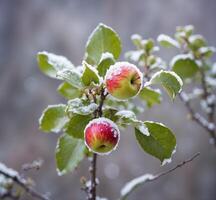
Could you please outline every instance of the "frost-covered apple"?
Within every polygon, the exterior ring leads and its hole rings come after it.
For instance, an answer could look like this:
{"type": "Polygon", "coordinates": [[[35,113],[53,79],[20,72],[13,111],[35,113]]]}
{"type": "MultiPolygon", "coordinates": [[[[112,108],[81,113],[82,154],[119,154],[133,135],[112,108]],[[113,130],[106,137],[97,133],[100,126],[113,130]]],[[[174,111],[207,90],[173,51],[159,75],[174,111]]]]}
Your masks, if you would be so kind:
{"type": "Polygon", "coordinates": [[[141,88],[142,88],[143,76],[139,69],[134,65],[130,63],[126,62],[118,62],[111,66],[107,72],[105,77],[105,81],[106,87],[109,93],[116,98],[122,100],[127,99],[133,97],[138,94],[141,88]]]}
{"type": "Polygon", "coordinates": [[[96,153],[101,154],[107,154],[109,153],[117,147],[120,137],[120,132],[116,124],[112,121],[106,118],[100,117],[102,118],[96,118],[89,122],[84,131],[84,135],[85,143],[90,150],[96,153]]]}

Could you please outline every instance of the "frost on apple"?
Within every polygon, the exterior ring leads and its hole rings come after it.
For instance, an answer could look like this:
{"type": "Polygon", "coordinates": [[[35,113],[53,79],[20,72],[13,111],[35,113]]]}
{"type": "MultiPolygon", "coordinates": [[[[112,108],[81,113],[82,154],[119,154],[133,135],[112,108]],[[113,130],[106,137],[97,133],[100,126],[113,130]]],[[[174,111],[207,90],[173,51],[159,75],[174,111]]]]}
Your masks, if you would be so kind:
{"type": "Polygon", "coordinates": [[[142,87],[143,79],[143,75],[138,68],[134,65],[127,62],[117,62],[117,63],[111,66],[108,70],[105,77],[105,81],[106,87],[109,93],[114,97],[118,99],[128,99],[137,95],[141,89],[142,87]]]}
{"type": "Polygon", "coordinates": [[[106,155],[108,154],[117,148],[119,140],[120,140],[120,132],[117,125],[112,121],[109,119],[102,117],[100,118],[96,118],[89,122],[84,131],[84,135],[85,143],[89,150],[101,155],[106,155]]]}

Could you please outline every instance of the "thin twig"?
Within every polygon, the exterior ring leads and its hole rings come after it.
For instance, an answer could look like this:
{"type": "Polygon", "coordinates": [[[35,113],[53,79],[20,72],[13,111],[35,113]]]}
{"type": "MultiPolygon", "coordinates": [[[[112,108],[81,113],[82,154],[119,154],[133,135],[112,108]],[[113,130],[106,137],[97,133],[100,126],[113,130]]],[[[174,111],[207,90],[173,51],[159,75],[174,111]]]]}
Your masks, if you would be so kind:
{"type": "Polygon", "coordinates": [[[191,116],[192,121],[193,120],[202,127],[209,133],[210,137],[213,141],[214,146],[216,147],[216,141],[215,128],[210,126],[209,127],[209,123],[212,123],[208,121],[202,116],[198,113],[194,111],[190,104],[189,100],[186,98],[186,94],[183,92],[179,94],[180,100],[182,101],[189,112],[191,116]]]}
{"type": "Polygon", "coordinates": [[[39,193],[29,186],[28,187],[27,182],[25,179],[18,177],[20,176],[15,175],[13,176],[9,174],[4,171],[0,170],[0,174],[1,174],[7,178],[11,179],[14,182],[18,185],[25,190],[25,192],[31,195],[31,196],[41,200],[49,200],[49,198],[44,195],[43,195],[39,193]]]}
{"type": "Polygon", "coordinates": [[[127,197],[139,186],[144,184],[148,182],[152,182],[164,176],[169,174],[179,168],[180,168],[188,163],[192,162],[192,161],[200,155],[199,151],[198,153],[195,154],[190,158],[186,160],[185,160],[178,164],[174,167],[166,171],[159,173],[155,175],[150,174],[146,174],[135,179],[126,184],[122,190],[121,191],[121,198],[120,196],[119,200],[126,200],[127,197]]]}

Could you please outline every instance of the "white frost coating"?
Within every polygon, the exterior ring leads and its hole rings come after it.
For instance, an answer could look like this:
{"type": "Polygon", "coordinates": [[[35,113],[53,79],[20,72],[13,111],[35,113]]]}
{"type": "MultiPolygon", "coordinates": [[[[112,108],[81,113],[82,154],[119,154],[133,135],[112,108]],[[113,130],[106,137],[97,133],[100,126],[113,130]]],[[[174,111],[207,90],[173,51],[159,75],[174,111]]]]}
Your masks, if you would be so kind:
{"type": "Polygon", "coordinates": [[[146,121],[144,122],[150,123],[157,124],[166,128],[167,128],[163,123],[151,121],[149,120],[150,121],[146,121]]]}
{"type": "Polygon", "coordinates": [[[132,119],[136,119],[136,117],[135,113],[129,110],[120,110],[122,111],[118,111],[115,115],[119,117],[127,118],[132,119]]]}
{"type": "Polygon", "coordinates": [[[0,163],[0,170],[8,174],[9,176],[13,177],[18,176],[18,172],[12,169],[7,167],[2,163],[0,163]]]}
{"type": "Polygon", "coordinates": [[[191,54],[181,54],[179,55],[174,56],[170,63],[170,66],[173,67],[178,60],[184,60],[191,59],[192,61],[193,57],[191,54]]]}
{"type": "Polygon", "coordinates": [[[116,62],[115,64],[110,66],[110,67],[107,71],[105,76],[105,80],[108,80],[112,79],[112,76],[116,76],[121,74],[122,68],[122,67],[131,68],[135,70],[139,75],[141,84],[139,90],[135,96],[133,96],[133,97],[137,96],[142,88],[143,84],[143,75],[137,66],[135,66],[135,65],[128,62],[116,62]]]}
{"type": "Polygon", "coordinates": [[[127,183],[126,184],[122,189],[121,192],[121,196],[127,196],[133,189],[139,185],[144,183],[155,178],[155,176],[151,174],[145,174],[145,175],[138,177],[127,183]]]}
{"type": "Polygon", "coordinates": [[[97,200],[107,200],[109,199],[97,196],[96,199],[97,200]]]}
{"type": "Polygon", "coordinates": [[[147,136],[150,136],[150,133],[148,129],[145,125],[145,123],[144,125],[141,121],[141,124],[137,126],[137,127],[141,133],[147,136]]]}
{"type": "Polygon", "coordinates": [[[43,52],[38,52],[38,55],[46,55],[48,59],[49,60],[47,60],[50,65],[54,65],[52,66],[57,70],[59,70],[65,68],[74,68],[74,66],[67,58],[63,56],[57,55],[50,53],[49,53],[45,51],[41,51],[43,52]]]}
{"type": "Polygon", "coordinates": [[[162,34],[158,36],[157,40],[159,43],[162,42],[167,42],[171,44],[176,47],[179,47],[179,45],[177,41],[166,35],[162,34]]]}
{"type": "Polygon", "coordinates": [[[161,165],[163,166],[167,164],[172,162],[172,157],[176,152],[177,144],[172,152],[171,157],[169,158],[167,158],[163,160],[161,165]]]}
{"type": "Polygon", "coordinates": [[[138,50],[134,51],[131,51],[126,53],[126,57],[132,61],[137,62],[139,61],[140,57],[144,52],[144,50],[138,50]]]}
{"type": "Polygon", "coordinates": [[[189,42],[192,43],[196,40],[199,40],[197,39],[202,40],[204,41],[204,39],[202,35],[197,34],[195,35],[191,35],[189,38],[189,42]]]}
{"type": "Polygon", "coordinates": [[[76,98],[74,99],[69,101],[68,104],[69,104],[68,111],[74,113],[80,114],[84,114],[86,115],[94,112],[98,107],[99,106],[95,103],[91,102],[91,103],[87,105],[83,104],[82,100],[78,99],[80,98],[76,98]]]}
{"type": "Polygon", "coordinates": [[[102,77],[100,77],[99,73],[98,75],[98,70],[94,67],[88,64],[87,62],[83,61],[82,64],[84,67],[84,72],[87,66],[91,71],[93,71],[95,75],[96,75],[99,80],[99,86],[103,81],[102,77]]]}
{"type": "Polygon", "coordinates": [[[87,125],[84,130],[84,138],[86,138],[86,131],[91,125],[96,124],[102,124],[106,125],[110,127],[112,127],[112,132],[114,137],[118,137],[118,140],[115,146],[111,151],[103,153],[100,153],[96,152],[89,147],[86,141],[87,140],[83,140],[85,141],[85,145],[87,146],[89,150],[99,155],[109,155],[112,151],[116,150],[117,147],[120,140],[120,132],[118,127],[114,122],[107,118],[101,117],[99,118],[97,118],[90,121],[87,125]]]}
{"type": "Polygon", "coordinates": [[[113,54],[112,54],[108,52],[105,52],[104,54],[103,52],[99,62],[100,64],[103,60],[107,59],[111,58],[109,59],[114,59],[114,58],[113,54]]]}
{"type": "Polygon", "coordinates": [[[216,48],[214,47],[202,47],[198,49],[200,50],[198,51],[202,54],[203,54],[209,51],[215,52],[216,50],[216,48]]]}
{"type": "Polygon", "coordinates": [[[138,34],[134,34],[131,36],[131,40],[142,40],[142,37],[138,34]]]}

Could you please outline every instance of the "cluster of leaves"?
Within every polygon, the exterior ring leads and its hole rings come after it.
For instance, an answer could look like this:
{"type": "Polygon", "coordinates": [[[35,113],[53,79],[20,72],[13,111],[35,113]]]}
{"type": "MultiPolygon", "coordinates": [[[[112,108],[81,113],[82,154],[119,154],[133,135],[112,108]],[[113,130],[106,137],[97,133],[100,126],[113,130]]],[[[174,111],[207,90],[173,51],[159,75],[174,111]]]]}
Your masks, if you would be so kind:
{"type": "Polygon", "coordinates": [[[169,36],[165,35],[161,35],[158,37],[158,41],[162,46],[170,48],[170,47],[177,48],[179,54],[173,57],[170,62],[170,68],[180,76],[183,80],[186,86],[190,84],[192,89],[187,93],[182,93],[181,98],[186,104],[189,109],[190,114],[196,116],[190,116],[197,120],[199,124],[208,130],[216,143],[215,129],[214,120],[214,114],[216,101],[216,97],[214,93],[214,90],[216,86],[216,64],[211,62],[212,57],[216,49],[212,46],[208,46],[206,39],[202,35],[194,33],[194,27],[190,25],[182,27],[177,27],[176,32],[173,38],[169,36]],[[194,108],[189,104],[193,99],[199,102],[201,108],[206,115],[206,118],[197,113],[195,114],[194,108]]]}
{"type": "MultiPolygon", "coordinates": [[[[103,112],[103,117],[109,118],[119,126],[124,127],[129,125],[134,127],[136,139],[144,151],[157,158],[164,163],[170,159],[176,147],[176,140],[174,135],[170,129],[161,123],[149,121],[144,122],[138,119],[136,115],[138,110],[132,99],[128,101],[118,101],[107,93],[104,82],[104,78],[108,69],[118,60],[121,53],[121,42],[117,33],[109,27],[103,24],[99,24],[90,36],[87,43],[83,62],[81,66],[75,67],[67,58],[49,53],[45,52],[38,53],[38,63],[41,70],[47,76],[63,81],[58,88],[59,93],[68,100],[67,104],[61,104],[49,106],[45,109],[39,121],[41,130],[45,132],[64,133],[59,137],[56,149],[56,158],[57,168],[60,175],[64,174],[71,171],[76,168],[80,161],[87,156],[92,156],[92,154],[86,147],[84,141],[84,130],[89,121],[96,117],[100,117],[103,112]],[[98,113],[100,108],[102,109],[102,113],[98,113]],[[103,98],[103,104],[100,103],[103,98]]],[[[144,101],[147,106],[150,107],[161,102],[161,93],[150,87],[153,85],[161,85],[172,99],[181,91],[182,85],[182,80],[176,73],[167,69],[159,57],[155,56],[154,53],[157,49],[152,40],[143,40],[140,36],[136,35],[132,37],[137,50],[127,53],[127,57],[133,61],[137,61],[146,78],[144,86],[138,96],[141,101],[144,101]]]]}

